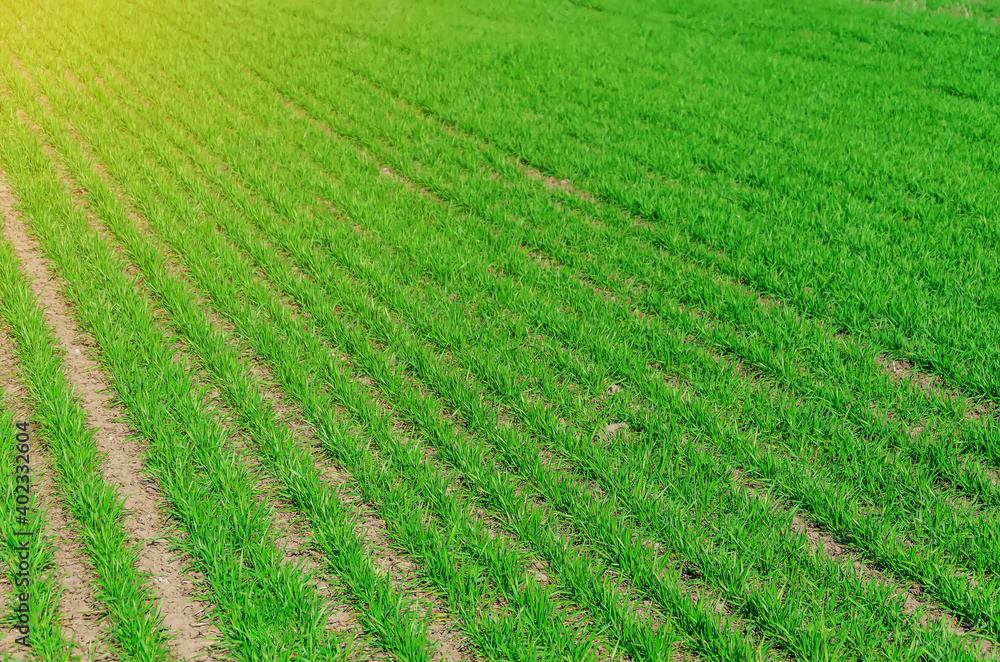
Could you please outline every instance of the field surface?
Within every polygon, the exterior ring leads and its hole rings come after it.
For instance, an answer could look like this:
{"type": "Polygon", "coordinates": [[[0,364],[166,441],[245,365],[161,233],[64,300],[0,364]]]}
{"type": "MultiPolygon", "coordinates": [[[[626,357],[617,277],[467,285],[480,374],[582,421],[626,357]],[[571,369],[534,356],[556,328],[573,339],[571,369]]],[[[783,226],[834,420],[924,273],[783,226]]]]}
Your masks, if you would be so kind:
{"type": "Polygon", "coordinates": [[[1000,659],[1000,27],[1000,3],[754,0],[0,0],[0,660],[26,660],[787,661],[1000,659]]]}

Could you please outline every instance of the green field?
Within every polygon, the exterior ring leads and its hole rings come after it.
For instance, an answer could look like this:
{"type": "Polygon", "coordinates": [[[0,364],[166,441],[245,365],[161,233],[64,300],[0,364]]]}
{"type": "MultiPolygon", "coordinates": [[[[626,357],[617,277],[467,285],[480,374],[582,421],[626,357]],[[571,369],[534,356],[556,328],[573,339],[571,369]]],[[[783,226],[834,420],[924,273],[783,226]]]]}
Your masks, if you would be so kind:
{"type": "Polygon", "coordinates": [[[0,0],[0,660],[827,661],[1000,659],[1000,1],[722,0],[0,0]]]}

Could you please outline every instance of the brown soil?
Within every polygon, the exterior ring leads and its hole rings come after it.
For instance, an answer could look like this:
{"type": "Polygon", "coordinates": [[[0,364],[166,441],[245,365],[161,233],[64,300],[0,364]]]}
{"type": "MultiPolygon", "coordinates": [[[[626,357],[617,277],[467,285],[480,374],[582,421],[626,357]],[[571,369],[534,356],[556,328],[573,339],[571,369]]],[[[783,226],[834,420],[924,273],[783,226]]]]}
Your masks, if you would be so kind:
{"type": "MultiPolygon", "coordinates": [[[[331,609],[326,629],[355,633],[367,656],[379,659],[385,657],[372,646],[364,644],[357,613],[348,603],[341,581],[324,572],[325,558],[309,544],[308,522],[296,513],[294,507],[278,498],[276,486],[257,468],[256,473],[272,503],[279,507],[274,510],[276,527],[280,536],[279,544],[286,550],[285,561],[298,564],[313,576],[318,594],[328,597],[331,609]]],[[[397,588],[403,588],[426,611],[428,601],[438,616],[430,626],[430,639],[436,643],[442,659],[449,662],[470,659],[459,650],[467,646],[452,619],[440,618],[447,608],[430,594],[409,590],[407,571],[414,567],[407,557],[391,549],[385,536],[385,524],[371,513],[359,509],[355,504],[357,498],[337,488],[337,494],[357,511],[358,523],[357,532],[365,541],[377,568],[392,575],[397,588]]],[[[254,361],[251,352],[243,348],[241,354],[261,389],[262,395],[270,402],[279,420],[290,428],[298,439],[305,440],[324,478],[333,490],[347,482],[349,475],[322,460],[311,426],[306,423],[296,409],[285,400],[266,366],[254,361]]],[[[199,309],[207,312],[208,321],[226,336],[234,346],[244,347],[230,325],[219,318],[202,299],[198,298],[199,309]]],[[[159,243],[142,217],[133,211],[129,215],[140,231],[159,243]]],[[[175,261],[170,264],[175,276],[191,287],[190,279],[175,261]]],[[[246,441],[237,439],[233,447],[244,457],[251,456],[246,441]]],[[[283,295],[275,298],[290,306],[296,315],[302,314],[283,295]]],[[[166,256],[169,252],[164,248],[160,248],[166,256]]]]}
{"type": "MultiPolygon", "coordinates": [[[[103,608],[94,596],[89,583],[95,575],[93,569],[87,561],[73,524],[55,490],[51,475],[51,462],[44,444],[36,444],[32,450],[32,456],[37,507],[45,513],[43,536],[54,536],[53,563],[63,591],[56,606],[63,617],[63,637],[76,643],[76,652],[82,654],[91,650],[100,650],[102,657],[108,652],[103,642],[104,633],[99,621],[103,608]]],[[[33,421],[33,412],[27,404],[27,392],[17,375],[16,359],[11,349],[12,343],[5,330],[0,332],[0,387],[6,400],[12,407],[15,420],[33,421]]],[[[15,650],[14,638],[19,635],[7,630],[0,639],[0,650],[15,650]]],[[[0,577],[0,593],[10,594],[12,588],[6,576],[0,577]]]]}
{"type": "Polygon", "coordinates": [[[618,434],[626,435],[629,428],[628,423],[621,422],[619,423],[612,423],[607,425],[605,429],[605,435],[608,437],[612,437],[618,434]]]}
{"type": "MultiPolygon", "coordinates": [[[[103,608],[97,601],[88,583],[94,575],[92,566],[87,562],[73,524],[54,488],[47,455],[43,447],[37,447],[32,456],[37,458],[39,506],[48,510],[45,520],[45,533],[54,535],[56,540],[53,561],[63,592],[58,601],[64,636],[77,642],[76,651],[83,652],[104,649],[104,632],[99,622],[103,608]]],[[[16,199],[6,181],[7,172],[0,172],[0,214],[3,225],[2,233],[12,244],[30,278],[37,274],[37,263],[32,270],[23,260],[23,256],[31,251],[37,259],[41,252],[25,237],[24,228],[15,209],[16,199]]],[[[18,408],[15,413],[25,420],[31,421],[31,411],[27,404],[27,391],[16,377],[16,361],[11,350],[12,342],[4,331],[0,336],[0,350],[3,356],[2,374],[0,378],[5,393],[18,408]]],[[[7,651],[11,632],[5,632],[0,647],[7,651]]]]}
{"type": "MultiPolygon", "coordinates": [[[[296,514],[294,507],[277,497],[278,487],[266,476],[262,467],[251,461],[261,488],[278,507],[274,509],[274,525],[278,535],[278,543],[285,551],[284,562],[301,566],[314,578],[313,584],[318,595],[333,600],[340,581],[323,572],[324,561],[309,544],[308,522],[296,514]]],[[[154,241],[174,276],[193,291],[190,278],[168,249],[162,245],[150,229],[145,219],[131,207],[130,203],[117,187],[113,186],[107,174],[96,164],[99,173],[127,210],[130,219],[138,230],[154,241]]],[[[358,636],[362,634],[357,615],[353,608],[342,602],[334,605],[326,623],[329,631],[350,632],[358,636]]],[[[278,413],[289,410],[276,393],[266,370],[253,362],[245,349],[241,354],[258,384],[262,386],[262,394],[269,399],[278,413]]],[[[200,297],[196,297],[198,308],[205,312],[208,322],[227,337],[234,346],[241,346],[231,326],[219,318],[200,297]]],[[[242,457],[249,458],[253,456],[245,434],[237,434],[231,441],[233,449],[242,457]]],[[[333,488],[345,482],[347,476],[335,471],[327,471],[323,475],[333,488]]],[[[215,399],[214,405],[227,420],[232,418],[217,391],[212,389],[215,399]]],[[[203,370],[194,369],[202,383],[207,384],[209,380],[203,370]]],[[[301,434],[310,428],[299,422],[300,428],[292,430],[301,434]]],[[[179,356],[185,355],[187,350],[181,344],[179,356]]],[[[165,319],[167,314],[157,309],[165,319]]]]}
{"type": "MultiPolygon", "coordinates": [[[[447,605],[430,593],[412,589],[415,583],[416,566],[409,556],[393,548],[387,533],[387,525],[372,510],[360,502],[360,495],[345,489],[350,475],[325,460],[312,428],[302,417],[299,411],[285,399],[266,366],[256,362],[252,369],[266,399],[271,403],[277,417],[294,432],[296,437],[310,452],[323,477],[341,500],[350,505],[357,518],[356,534],[363,540],[367,549],[371,551],[371,560],[378,571],[391,577],[394,586],[404,591],[414,603],[414,608],[423,614],[429,606],[436,616],[429,625],[428,633],[438,652],[437,658],[446,662],[457,662],[476,659],[468,651],[470,645],[453,618],[449,617],[447,605]]],[[[313,550],[308,550],[320,567],[324,564],[322,557],[313,550]]],[[[346,614],[334,614],[334,620],[343,621],[346,614]]],[[[356,620],[351,609],[350,621],[356,620]]]]}
{"type": "MultiPolygon", "coordinates": [[[[324,572],[325,561],[310,542],[309,520],[298,513],[295,506],[280,497],[280,486],[267,475],[267,470],[255,457],[248,434],[239,428],[239,424],[232,415],[221,395],[213,387],[210,391],[211,400],[210,404],[233,429],[228,446],[251,471],[258,483],[257,499],[271,509],[277,545],[284,553],[283,562],[290,566],[299,568],[312,578],[311,583],[318,596],[328,601],[332,608],[327,620],[327,630],[363,636],[356,611],[342,601],[338,603],[338,589],[342,588],[340,580],[324,572]]],[[[229,337],[228,344],[240,346],[229,325],[209,312],[210,323],[229,337]]],[[[346,480],[346,476],[337,472],[327,472],[323,474],[332,491],[346,480]]],[[[209,378],[202,368],[192,367],[193,374],[203,385],[209,383],[209,378]]],[[[258,366],[251,364],[250,370],[259,384],[266,374],[258,366]]],[[[244,360],[250,363],[246,352],[242,352],[244,360]]],[[[182,346],[179,351],[183,353],[187,350],[182,346]]]]}
{"type": "Polygon", "coordinates": [[[551,190],[558,190],[568,195],[572,195],[584,201],[594,203],[599,203],[597,196],[575,186],[567,179],[560,179],[547,175],[536,169],[521,165],[521,169],[525,176],[531,179],[543,182],[546,187],[551,190]]]}
{"type": "Polygon", "coordinates": [[[879,355],[878,363],[892,380],[898,383],[911,385],[918,390],[928,395],[939,397],[957,402],[965,399],[966,405],[965,420],[977,420],[988,414],[996,414],[996,409],[991,403],[984,401],[975,401],[966,397],[961,391],[948,387],[940,376],[918,369],[909,359],[894,360],[885,355],[879,355]]]}
{"type": "MultiPolygon", "coordinates": [[[[881,584],[896,589],[896,595],[904,598],[903,613],[910,615],[923,611],[922,618],[924,622],[939,622],[957,635],[967,635],[970,631],[957,618],[939,605],[917,598],[924,592],[918,584],[902,585],[889,575],[866,562],[851,548],[836,541],[834,537],[817,526],[800,513],[796,513],[792,519],[793,532],[807,538],[811,552],[850,566],[859,580],[881,584]]],[[[771,506],[776,511],[786,510],[786,506],[776,499],[762,486],[745,481],[737,473],[733,481],[752,496],[771,506]]],[[[981,650],[986,652],[990,647],[981,650]]]]}
{"type": "MultiPolygon", "coordinates": [[[[627,604],[634,617],[640,620],[649,619],[651,628],[655,631],[664,623],[650,601],[643,598],[640,593],[616,572],[609,570],[603,573],[601,581],[613,587],[621,604],[627,604]]],[[[545,500],[534,498],[535,507],[544,513],[544,520],[556,539],[570,548],[579,549],[583,541],[568,518],[556,511],[545,500]]],[[[505,531],[503,523],[478,510],[477,515],[487,527],[493,537],[502,535],[514,540],[514,545],[528,556],[531,563],[526,573],[543,587],[552,583],[548,564],[534,557],[532,552],[518,543],[514,535],[505,531]]],[[[542,450],[539,457],[547,469],[568,474],[572,483],[584,490],[593,503],[608,499],[603,490],[597,483],[576,474],[570,465],[550,451],[542,450]]],[[[465,420],[444,408],[441,414],[458,435],[474,437],[480,436],[469,430],[465,420]]],[[[579,621],[589,621],[589,617],[575,605],[559,604],[557,610],[569,625],[579,621]]],[[[434,452],[427,451],[424,458],[439,471],[454,478],[455,489],[465,491],[460,476],[442,465],[434,452]]],[[[663,558],[663,552],[658,542],[640,538],[637,534],[633,536],[633,544],[653,549],[658,558],[663,558]]],[[[606,436],[626,435],[628,431],[627,423],[610,424],[606,430],[606,436]]],[[[435,397],[408,375],[405,380],[427,397],[435,397]]],[[[611,653],[600,643],[596,649],[600,660],[611,653]]],[[[515,419],[508,417],[507,425],[528,433],[515,419]]],[[[440,355],[441,360],[450,367],[457,367],[449,354],[440,355]]],[[[732,617],[732,612],[725,612],[721,601],[714,600],[716,611],[732,617]]],[[[689,592],[695,604],[700,600],[698,591],[692,588],[689,592]]],[[[729,627],[737,628],[735,620],[729,620],[729,627]]],[[[523,487],[518,487],[517,494],[523,494],[523,487]]],[[[405,434],[405,430],[398,430],[398,434],[405,434]]]]}
{"type": "Polygon", "coordinates": [[[59,279],[52,278],[52,269],[17,214],[11,213],[7,215],[6,234],[12,243],[34,295],[38,300],[57,339],[57,346],[65,351],[64,362],[66,375],[87,415],[88,428],[96,428],[94,441],[100,454],[104,457],[103,472],[107,482],[117,486],[128,513],[123,525],[131,540],[139,545],[139,571],[152,577],[149,586],[159,600],[164,624],[174,638],[170,649],[181,659],[196,659],[209,655],[213,637],[218,635],[217,629],[199,623],[208,605],[194,598],[194,583],[201,578],[183,570],[187,563],[170,551],[162,536],[172,529],[164,513],[164,501],[153,481],[142,475],[141,447],[123,421],[123,412],[112,405],[109,384],[91,353],[97,343],[76,328],[70,303],[61,296],[59,279]]]}

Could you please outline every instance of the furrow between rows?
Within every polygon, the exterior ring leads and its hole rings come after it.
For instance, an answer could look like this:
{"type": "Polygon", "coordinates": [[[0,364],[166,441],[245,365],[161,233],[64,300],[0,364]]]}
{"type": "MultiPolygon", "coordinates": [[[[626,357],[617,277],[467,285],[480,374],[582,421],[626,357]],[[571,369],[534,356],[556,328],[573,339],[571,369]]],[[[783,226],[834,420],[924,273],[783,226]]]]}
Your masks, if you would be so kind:
{"type": "MultiPolygon", "coordinates": [[[[165,653],[166,643],[159,629],[159,613],[151,601],[151,589],[135,566],[142,561],[139,541],[123,523],[127,509],[119,492],[120,486],[102,456],[110,450],[95,440],[95,422],[105,423],[112,417],[107,413],[96,421],[82,407],[88,404],[104,405],[87,370],[93,367],[75,337],[65,301],[61,297],[62,286],[50,279],[53,273],[19,217],[8,212],[4,226],[5,240],[11,251],[6,265],[3,314],[8,327],[15,329],[19,357],[27,369],[29,390],[36,405],[36,413],[53,447],[55,482],[79,528],[79,539],[95,569],[100,583],[100,612],[110,608],[114,618],[111,633],[128,658],[165,653]],[[57,357],[65,350],[65,360],[57,357]]],[[[96,617],[70,613],[66,615],[84,646],[107,645],[106,636],[96,634],[96,617]]],[[[118,464],[127,466],[128,459],[117,456],[118,464]]],[[[89,605],[91,614],[97,605],[89,605]]],[[[69,581],[82,582],[73,576],[69,581]]]]}
{"type": "MultiPolygon", "coordinates": [[[[23,382],[18,377],[18,364],[13,349],[12,335],[3,323],[0,327],[0,418],[16,442],[16,433],[23,430],[29,437],[28,471],[21,472],[16,443],[5,443],[0,473],[3,477],[4,512],[3,517],[3,598],[5,631],[0,639],[0,649],[10,652],[15,660],[26,659],[28,649],[19,638],[26,636],[33,649],[56,658],[67,658],[72,652],[72,641],[76,638],[78,651],[87,645],[66,622],[97,610],[93,594],[77,577],[89,577],[92,571],[77,559],[84,554],[70,527],[70,521],[51,481],[51,460],[34,437],[33,414],[23,382]],[[25,515],[17,509],[19,489],[15,485],[26,485],[30,493],[25,515]],[[23,615],[20,604],[27,593],[28,614],[23,615]],[[25,615],[28,623],[21,623],[25,615]]],[[[7,216],[13,214],[13,197],[3,181],[0,191],[3,201],[0,217],[6,225],[7,216]]],[[[91,625],[87,632],[98,633],[98,628],[91,625]]]]}

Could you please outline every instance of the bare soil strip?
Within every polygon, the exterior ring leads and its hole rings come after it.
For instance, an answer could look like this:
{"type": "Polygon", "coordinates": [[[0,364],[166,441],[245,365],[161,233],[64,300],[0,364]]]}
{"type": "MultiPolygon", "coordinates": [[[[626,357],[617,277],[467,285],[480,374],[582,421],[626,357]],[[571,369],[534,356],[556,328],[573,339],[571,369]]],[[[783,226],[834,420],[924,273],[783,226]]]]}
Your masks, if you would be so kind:
{"type": "Polygon", "coordinates": [[[901,360],[894,360],[885,355],[880,355],[878,359],[879,364],[890,378],[896,383],[912,385],[915,389],[929,395],[938,397],[956,402],[964,402],[966,406],[964,420],[978,420],[990,415],[996,415],[996,407],[987,400],[977,401],[970,398],[957,389],[949,388],[940,376],[917,368],[911,361],[905,359],[901,360]]]}
{"type": "Polygon", "coordinates": [[[543,182],[549,190],[559,190],[568,195],[573,195],[586,202],[592,202],[599,206],[603,205],[596,196],[573,185],[571,181],[567,179],[558,179],[554,177],[546,175],[541,171],[537,169],[522,165],[521,170],[526,177],[543,182]]]}
{"type": "MultiPolygon", "coordinates": [[[[296,518],[295,510],[276,497],[277,488],[264,474],[258,463],[251,460],[252,467],[262,489],[269,496],[271,503],[280,506],[274,509],[274,526],[278,532],[279,546],[286,550],[284,561],[290,564],[299,564],[315,578],[314,584],[318,595],[331,598],[340,581],[324,575],[321,556],[307,545],[308,532],[304,522],[296,518]]],[[[135,227],[159,245],[159,240],[149,229],[145,220],[134,208],[130,201],[115,184],[102,165],[81,140],[80,147],[87,155],[95,170],[116,196],[135,227]]],[[[355,610],[345,604],[334,604],[326,628],[332,631],[351,632],[358,636],[362,634],[355,610]]],[[[93,214],[87,214],[91,227],[127,262],[127,258],[118,243],[93,214]]],[[[196,297],[200,310],[205,311],[210,322],[229,338],[228,342],[238,342],[229,326],[217,318],[201,298],[196,297]]],[[[192,291],[190,280],[168,251],[160,244],[160,252],[172,270],[172,275],[182,281],[192,291]]],[[[236,434],[231,439],[232,446],[242,458],[252,458],[253,454],[244,435],[236,434]]],[[[216,389],[210,389],[213,405],[226,421],[233,420],[216,389]]],[[[204,371],[194,368],[195,375],[203,385],[210,381],[204,371]]],[[[189,353],[189,348],[180,342],[178,358],[189,353]]],[[[159,316],[169,325],[169,316],[157,305],[159,316]]],[[[261,369],[254,366],[255,375],[259,375],[261,369]]],[[[344,481],[338,475],[334,485],[344,481]]],[[[137,269],[129,262],[128,266],[133,272],[137,269]]]]}
{"type": "MultiPolygon", "coordinates": [[[[904,598],[903,613],[909,616],[921,612],[921,623],[939,622],[956,635],[965,636],[972,632],[961,621],[943,607],[920,598],[923,593],[922,587],[917,584],[904,585],[865,561],[849,547],[840,543],[831,535],[814,524],[801,514],[797,512],[793,517],[793,533],[807,537],[811,552],[851,567],[857,577],[865,582],[873,582],[893,588],[897,596],[904,598]]],[[[763,486],[745,480],[737,473],[733,478],[736,485],[753,497],[768,505],[775,511],[786,510],[788,506],[777,499],[763,486]]],[[[994,650],[994,644],[980,639],[973,647],[982,655],[987,656],[994,650]]]]}
{"type": "MultiPolygon", "coordinates": [[[[310,451],[324,478],[338,497],[358,512],[357,532],[365,541],[376,567],[394,576],[394,584],[422,602],[430,601],[433,612],[440,614],[448,613],[445,605],[428,594],[411,591],[408,570],[413,568],[412,562],[402,554],[391,549],[385,534],[385,523],[370,513],[359,509],[356,498],[344,493],[342,488],[349,478],[347,474],[322,459],[312,429],[284,399],[266,367],[252,359],[252,353],[244,349],[242,354],[249,369],[262,386],[262,394],[273,406],[278,417],[310,451]]],[[[332,631],[352,632],[360,638],[363,634],[356,612],[343,598],[341,581],[324,573],[324,557],[309,545],[308,523],[299,516],[294,507],[278,498],[276,485],[263,476],[263,471],[255,466],[255,473],[260,479],[260,485],[276,507],[274,524],[279,534],[279,545],[286,550],[285,562],[299,564],[314,577],[318,594],[328,598],[332,608],[326,628],[332,631]]],[[[452,620],[438,618],[432,624],[429,633],[445,662],[475,659],[458,652],[468,642],[462,641],[457,627],[452,620]]],[[[97,171],[113,191],[138,230],[160,245],[159,239],[148,227],[147,223],[113,182],[94,157],[88,153],[97,171]]],[[[205,312],[211,324],[227,337],[227,342],[242,348],[242,343],[229,324],[219,319],[201,297],[196,297],[199,308],[205,312]]],[[[172,275],[182,281],[190,290],[195,291],[184,270],[161,244],[161,252],[172,269],[172,275]]],[[[234,447],[243,458],[253,457],[246,440],[238,437],[233,440],[234,447]]],[[[119,247],[97,220],[90,217],[95,227],[115,249],[119,247]]],[[[363,651],[373,659],[386,657],[362,642],[363,651]]],[[[221,400],[215,404],[226,419],[232,419],[221,400]]],[[[199,381],[208,384],[208,377],[202,373],[199,381]]]]}
{"type": "MultiPolygon", "coordinates": [[[[104,609],[96,599],[90,585],[94,575],[93,567],[87,562],[72,521],[57,493],[51,474],[50,461],[43,446],[35,445],[32,454],[37,473],[36,486],[40,497],[39,506],[47,510],[45,535],[54,535],[56,541],[53,560],[63,591],[58,604],[65,637],[76,642],[76,653],[108,655],[100,619],[104,609]]],[[[15,197],[5,181],[6,173],[0,173],[0,211],[3,223],[3,235],[12,243],[26,273],[31,279],[36,275],[46,278],[44,270],[38,271],[42,253],[26,237],[23,224],[14,208],[15,197]],[[32,265],[25,260],[30,256],[32,265]]],[[[16,361],[5,330],[0,333],[0,386],[16,408],[15,414],[30,422],[32,418],[26,390],[17,376],[16,361]]],[[[5,632],[0,640],[0,650],[14,649],[12,632],[5,632]]]]}
{"type": "Polygon", "coordinates": [[[87,414],[88,425],[96,430],[94,441],[100,454],[104,457],[103,470],[106,481],[117,486],[129,515],[123,523],[131,539],[139,544],[139,570],[151,577],[150,586],[160,602],[164,625],[173,637],[170,648],[179,659],[194,660],[209,656],[213,638],[219,634],[215,628],[200,623],[208,605],[195,598],[194,584],[201,578],[184,571],[186,561],[170,551],[164,536],[173,529],[166,516],[162,496],[151,479],[142,475],[141,447],[123,421],[123,412],[112,404],[109,382],[90,353],[97,344],[75,327],[71,304],[61,296],[61,283],[54,277],[51,265],[16,214],[8,214],[5,233],[12,244],[34,295],[40,303],[57,339],[57,346],[65,350],[64,366],[66,375],[87,414]]]}
{"type": "MultiPolygon", "coordinates": [[[[241,352],[256,382],[261,386],[261,393],[273,408],[277,419],[291,431],[301,446],[309,451],[322,477],[337,498],[355,512],[357,519],[355,532],[363,541],[377,570],[391,577],[393,586],[402,591],[415,603],[414,607],[422,613],[429,607],[437,617],[431,623],[428,630],[429,640],[434,643],[442,662],[470,662],[476,658],[467,652],[469,645],[454,619],[448,616],[447,604],[430,593],[414,589],[416,565],[408,555],[392,548],[385,522],[360,502],[360,496],[349,489],[350,475],[325,459],[313,429],[302,417],[297,408],[286,400],[267,367],[253,358],[253,353],[245,349],[241,352]]],[[[343,587],[340,581],[322,571],[327,561],[309,542],[308,522],[298,514],[294,507],[274,495],[271,500],[280,507],[276,510],[276,524],[283,533],[287,560],[300,562],[322,582],[317,588],[326,587],[320,593],[333,597],[333,590],[343,587]]],[[[356,611],[349,604],[339,604],[328,620],[327,628],[350,631],[360,636],[364,632],[357,621],[356,611]]],[[[211,323],[230,339],[232,345],[243,348],[243,344],[229,324],[210,314],[211,323]]],[[[362,641],[364,652],[376,659],[389,659],[362,641]]],[[[262,479],[272,494],[276,491],[275,487],[262,479]]]]}
{"type": "MultiPolygon", "coordinates": [[[[311,547],[308,521],[299,514],[294,506],[281,498],[279,485],[267,475],[267,471],[255,456],[248,434],[242,430],[217,389],[210,387],[206,404],[217,412],[230,432],[227,445],[256,479],[258,491],[257,496],[258,501],[266,504],[273,516],[272,523],[276,536],[276,546],[284,552],[282,562],[291,567],[295,567],[312,578],[311,583],[318,596],[326,600],[331,610],[327,620],[327,630],[362,636],[363,632],[358,622],[356,611],[349,606],[336,603],[334,596],[340,581],[324,573],[322,556],[311,547]]],[[[209,386],[211,382],[207,373],[192,360],[192,351],[183,341],[179,341],[176,349],[179,355],[190,367],[191,373],[199,386],[209,386]]]]}
{"type": "MultiPolygon", "coordinates": [[[[277,489],[263,474],[262,470],[255,466],[255,472],[265,493],[269,494],[271,502],[280,506],[274,509],[275,518],[274,523],[279,536],[279,546],[286,550],[284,562],[300,565],[315,578],[315,586],[319,595],[332,597],[339,581],[324,574],[322,556],[309,547],[307,527],[303,521],[297,518],[293,508],[275,496],[277,489]]],[[[85,144],[80,140],[80,146],[87,155],[96,171],[116,195],[137,228],[158,243],[158,239],[149,230],[145,220],[135,210],[85,144]]],[[[326,629],[353,633],[360,636],[362,632],[354,609],[342,602],[333,606],[326,629]]],[[[92,228],[118,253],[124,256],[118,243],[92,213],[86,213],[92,228]]],[[[243,457],[252,457],[245,438],[240,438],[238,434],[232,441],[235,450],[243,457]]],[[[231,328],[209,313],[210,321],[230,338],[234,338],[231,328]]],[[[336,478],[330,489],[346,480],[342,473],[334,471],[324,473],[325,478],[336,478]]],[[[175,278],[184,271],[170,257],[169,251],[160,250],[173,268],[175,278]]],[[[215,405],[226,420],[232,420],[227,411],[215,391],[215,405]]],[[[374,553],[376,560],[389,550],[376,547],[374,553]]],[[[255,365],[253,371],[259,378],[264,368],[255,365]]],[[[202,310],[209,309],[199,297],[199,305],[202,310]]],[[[276,398],[276,392],[272,390],[268,394],[269,400],[276,398]]],[[[207,384],[208,378],[201,373],[200,382],[207,384]]],[[[368,531],[369,527],[359,524],[359,531],[368,531]]],[[[190,281],[185,275],[181,279],[190,287],[190,281]]],[[[370,646],[365,646],[366,653],[375,650],[370,646]]],[[[135,267],[129,263],[130,270],[134,273],[135,267]]],[[[167,317],[163,311],[159,310],[161,317],[167,317]]],[[[375,654],[376,659],[383,656],[375,654]]]]}
{"type": "MultiPolygon", "coordinates": [[[[68,513],[57,493],[48,459],[39,451],[37,444],[33,452],[33,462],[38,469],[35,482],[40,499],[40,507],[46,509],[46,524],[42,534],[55,536],[53,563],[63,591],[58,602],[58,606],[63,634],[66,639],[74,642],[74,653],[83,655],[84,659],[105,660],[117,659],[107,642],[107,637],[102,622],[105,609],[93,594],[92,585],[97,581],[96,574],[84,551],[75,527],[75,521],[68,513]]],[[[0,650],[7,650],[15,648],[12,641],[15,634],[7,632],[0,644],[0,650]]]]}

